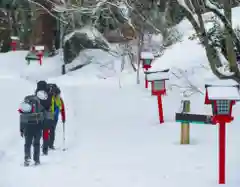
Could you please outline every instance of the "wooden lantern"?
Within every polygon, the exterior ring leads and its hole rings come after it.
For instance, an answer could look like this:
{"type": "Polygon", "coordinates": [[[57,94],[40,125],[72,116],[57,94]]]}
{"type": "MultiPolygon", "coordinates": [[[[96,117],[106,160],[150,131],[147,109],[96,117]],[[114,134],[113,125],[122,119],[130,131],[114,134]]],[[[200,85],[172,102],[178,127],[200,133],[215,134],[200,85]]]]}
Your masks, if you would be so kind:
{"type": "Polygon", "coordinates": [[[39,64],[42,65],[42,59],[44,52],[45,47],[43,46],[34,46],[34,50],[35,50],[37,57],[38,55],[39,60],[39,64]]]}
{"type": "Polygon", "coordinates": [[[12,51],[16,51],[18,42],[19,42],[19,37],[15,36],[11,36],[11,45],[12,51]]]}
{"type": "Polygon", "coordinates": [[[160,71],[159,72],[150,74],[147,74],[147,81],[150,82],[151,82],[152,90],[152,95],[165,95],[166,93],[166,86],[165,81],[168,80],[169,80],[169,74],[168,72],[160,71]]]}
{"type": "Polygon", "coordinates": [[[223,85],[217,84],[219,85],[205,85],[206,91],[205,103],[208,104],[212,104],[212,108],[213,114],[212,120],[214,124],[219,124],[219,177],[219,184],[225,184],[225,160],[226,154],[225,156],[226,144],[226,123],[230,123],[234,119],[232,116],[232,107],[236,102],[240,100],[239,88],[239,84],[231,85],[223,85]]]}
{"type": "Polygon", "coordinates": [[[150,52],[141,52],[141,54],[140,58],[142,62],[142,66],[146,71],[151,68],[152,61],[154,60],[154,55],[150,52]]]}

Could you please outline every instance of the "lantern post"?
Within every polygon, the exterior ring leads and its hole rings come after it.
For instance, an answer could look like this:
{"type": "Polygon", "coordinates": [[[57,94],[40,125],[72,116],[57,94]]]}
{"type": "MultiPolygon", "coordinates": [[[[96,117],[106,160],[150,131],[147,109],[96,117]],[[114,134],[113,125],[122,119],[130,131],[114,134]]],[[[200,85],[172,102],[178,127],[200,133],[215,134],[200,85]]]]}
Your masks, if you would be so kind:
{"type": "Polygon", "coordinates": [[[226,123],[229,123],[234,120],[234,117],[232,117],[232,108],[235,103],[240,100],[239,87],[237,84],[233,85],[223,85],[217,84],[215,85],[205,85],[206,90],[205,103],[206,104],[211,104],[212,106],[213,115],[212,119],[213,123],[218,124],[219,124],[219,171],[218,169],[219,175],[219,184],[225,184],[225,168],[226,162],[225,164],[226,150],[226,123]]]}
{"type": "Polygon", "coordinates": [[[39,64],[42,65],[42,59],[44,52],[44,46],[35,46],[34,49],[36,53],[36,55],[37,55],[39,60],[39,64]]]}
{"type": "Polygon", "coordinates": [[[231,84],[229,81],[225,81],[221,80],[217,85],[217,83],[213,84],[205,84],[206,91],[205,98],[205,104],[212,106],[212,116],[206,115],[193,114],[181,113],[176,113],[176,118],[175,118],[177,122],[189,122],[199,124],[210,124],[214,125],[219,124],[219,155],[218,164],[219,184],[225,184],[225,168],[226,162],[225,164],[226,154],[226,123],[229,123],[235,119],[232,116],[232,108],[234,104],[235,106],[236,101],[240,101],[239,85],[235,83],[231,84]]]}
{"type": "MultiPolygon", "coordinates": [[[[144,72],[148,72],[148,71],[152,66],[151,67],[152,61],[153,61],[155,57],[154,56],[151,52],[141,52],[141,57],[140,55],[142,63],[142,67],[144,70],[144,72]]],[[[145,77],[145,88],[148,88],[148,80],[146,79],[146,75],[145,77]]]]}
{"type": "Polygon", "coordinates": [[[11,36],[11,45],[12,51],[16,51],[18,42],[19,42],[19,38],[16,36],[11,36]]]}
{"type": "Polygon", "coordinates": [[[169,76],[168,71],[164,70],[166,71],[161,71],[149,74],[147,74],[147,81],[150,82],[151,82],[152,94],[153,96],[157,96],[158,103],[158,107],[159,119],[160,124],[163,123],[164,123],[163,104],[162,103],[162,95],[166,95],[166,90],[165,81],[168,80],[169,80],[169,76]]]}

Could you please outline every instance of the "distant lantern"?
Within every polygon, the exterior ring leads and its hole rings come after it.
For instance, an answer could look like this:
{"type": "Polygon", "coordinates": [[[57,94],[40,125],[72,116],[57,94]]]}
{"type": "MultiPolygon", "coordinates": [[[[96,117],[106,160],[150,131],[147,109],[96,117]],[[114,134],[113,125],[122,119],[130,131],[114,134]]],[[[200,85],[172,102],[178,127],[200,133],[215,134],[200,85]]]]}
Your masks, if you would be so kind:
{"type": "Polygon", "coordinates": [[[165,70],[161,71],[156,72],[158,73],[153,73],[147,74],[147,81],[150,82],[151,82],[152,90],[152,95],[165,95],[166,93],[166,86],[165,81],[168,80],[169,80],[169,75],[168,70],[165,70]]]}
{"type": "Polygon", "coordinates": [[[34,46],[34,50],[35,50],[37,57],[38,55],[39,60],[39,64],[42,65],[42,59],[44,52],[44,48],[45,50],[44,46],[34,46]]]}
{"type": "Polygon", "coordinates": [[[15,36],[11,36],[11,45],[12,51],[16,51],[19,40],[19,37],[15,36]]]}
{"type": "Polygon", "coordinates": [[[163,107],[162,100],[162,95],[164,95],[166,94],[166,90],[165,81],[168,80],[169,80],[169,75],[168,70],[163,70],[165,71],[160,71],[153,73],[147,74],[147,81],[150,82],[151,82],[152,88],[152,95],[153,95],[157,96],[158,102],[159,119],[160,123],[164,123],[163,107]]]}
{"type": "MultiPolygon", "coordinates": [[[[148,82],[152,82],[151,81],[147,80],[151,78],[151,76],[156,76],[153,74],[162,74],[163,77],[164,73],[168,73],[169,71],[169,69],[164,69],[166,70],[152,71],[146,71],[144,72],[145,76],[145,88],[148,88],[148,82]],[[151,74],[153,75],[150,75],[151,74]]],[[[155,83],[157,84],[159,83],[155,83]]],[[[155,85],[157,86],[159,85],[155,85]]],[[[165,83],[164,84],[165,86],[165,83]]]]}
{"type": "Polygon", "coordinates": [[[152,67],[151,65],[153,60],[154,60],[155,57],[154,57],[153,53],[149,52],[141,52],[141,54],[140,58],[142,62],[142,66],[146,71],[152,67]]]}

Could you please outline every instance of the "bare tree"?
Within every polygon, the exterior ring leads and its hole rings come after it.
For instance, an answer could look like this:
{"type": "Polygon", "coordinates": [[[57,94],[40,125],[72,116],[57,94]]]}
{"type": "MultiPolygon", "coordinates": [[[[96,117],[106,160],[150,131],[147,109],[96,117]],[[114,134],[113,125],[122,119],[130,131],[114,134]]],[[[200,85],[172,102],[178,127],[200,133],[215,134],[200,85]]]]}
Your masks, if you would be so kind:
{"type": "MultiPolygon", "coordinates": [[[[238,82],[240,82],[240,73],[238,68],[235,67],[237,67],[236,63],[236,59],[231,62],[232,63],[230,71],[231,71],[231,74],[225,74],[221,72],[220,72],[218,68],[222,65],[222,62],[220,56],[222,55],[220,51],[216,48],[214,46],[210,45],[210,38],[207,32],[206,31],[204,23],[202,16],[201,11],[199,8],[199,1],[197,0],[192,0],[192,3],[194,6],[197,17],[197,21],[195,18],[192,11],[190,9],[182,0],[177,0],[181,7],[182,6],[187,19],[189,20],[198,35],[201,42],[205,48],[206,54],[211,68],[213,73],[218,77],[221,79],[232,79],[238,82]]],[[[222,14],[218,7],[209,0],[204,0],[205,6],[207,10],[211,12],[216,16],[217,16],[224,26],[229,35],[237,51],[240,52],[240,43],[239,39],[233,29],[230,22],[226,16],[226,15],[222,14]]],[[[230,65],[230,61],[228,60],[228,61],[230,65]]],[[[229,51],[231,50],[230,48],[229,51]]]]}
{"type": "MultiPolygon", "coordinates": [[[[238,68],[236,62],[236,54],[234,50],[234,46],[233,41],[231,36],[227,30],[228,29],[225,29],[226,45],[225,43],[226,47],[227,55],[229,63],[230,70],[233,71],[238,68]]],[[[232,25],[232,0],[222,0],[223,7],[224,9],[224,13],[226,17],[226,19],[230,22],[228,23],[232,25]]]]}

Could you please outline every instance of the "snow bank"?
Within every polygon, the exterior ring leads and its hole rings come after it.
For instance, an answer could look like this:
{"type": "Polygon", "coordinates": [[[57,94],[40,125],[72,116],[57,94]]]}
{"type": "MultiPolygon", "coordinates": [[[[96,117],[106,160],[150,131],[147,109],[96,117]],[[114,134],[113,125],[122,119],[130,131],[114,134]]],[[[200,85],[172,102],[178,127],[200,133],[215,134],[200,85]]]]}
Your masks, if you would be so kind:
{"type": "Polygon", "coordinates": [[[40,66],[38,61],[31,61],[30,65],[27,65],[27,61],[25,60],[26,54],[27,56],[28,51],[16,51],[14,52],[10,52],[1,54],[0,57],[1,65],[0,72],[2,76],[5,75],[11,75],[15,77],[18,76],[28,80],[36,81],[41,79],[45,79],[49,77],[55,77],[61,75],[61,65],[64,63],[59,55],[54,57],[48,58],[43,58],[42,62],[42,66],[40,66]]]}

